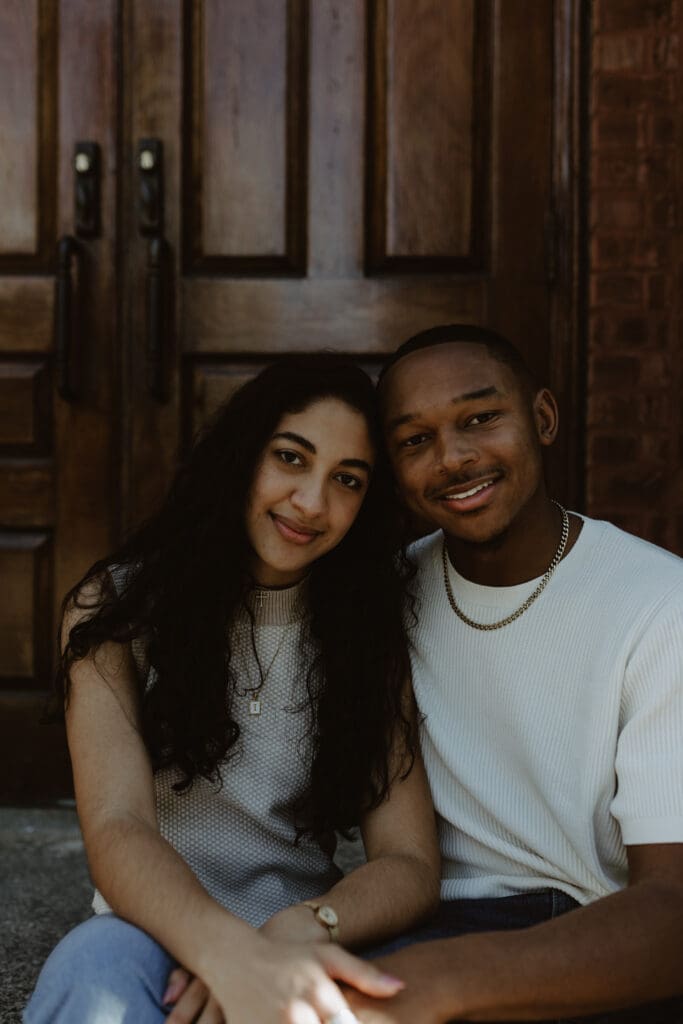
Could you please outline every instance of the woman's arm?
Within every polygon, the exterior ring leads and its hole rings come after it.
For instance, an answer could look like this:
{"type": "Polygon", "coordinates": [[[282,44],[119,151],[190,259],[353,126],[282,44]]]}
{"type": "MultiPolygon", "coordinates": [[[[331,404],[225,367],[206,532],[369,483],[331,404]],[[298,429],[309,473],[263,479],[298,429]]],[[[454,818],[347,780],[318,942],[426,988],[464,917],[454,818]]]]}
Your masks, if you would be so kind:
{"type": "MultiPolygon", "coordinates": [[[[240,919],[226,911],[208,895],[187,865],[157,830],[151,764],[141,736],[135,672],[129,647],[107,642],[93,655],[74,664],[67,713],[67,728],[80,821],[93,880],[115,913],[148,932],[174,957],[207,984],[224,1014],[232,1020],[289,1021],[289,1007],[301,1002],[325,1019],[347,1004],[331,978],[336,977],[382,996],[397,990],[377,972],[346,954],[326,947],[286,948],[271,942],[240,919]]],[[[68,631],[78,619],[78,613],[70,613],[64,627],[68,631]]]]}
{"type": "MultiPolygon", "coordinates": [[[[339,942],[346,946],[368,945],[409,928],[438,906],[440,879],[440,858],[433,805],[421,757],[418,750],[411,770],[405,778],[401,778],[408,766],[408,756],[397,728],[391,760],[395,780],[387,797],[380,806],[368,813],[360,824],[368,862],[352,872],[314,902],[332,906],[339,918],[339,942]]],[[[310,941],[329,939],[325,929],[307,906],[295,905],[272,917],[261,929],[268,937],[310,941]]],[[[404,705],[413,723],[416,715],[412,689],[405,694],[404,705]]]]}

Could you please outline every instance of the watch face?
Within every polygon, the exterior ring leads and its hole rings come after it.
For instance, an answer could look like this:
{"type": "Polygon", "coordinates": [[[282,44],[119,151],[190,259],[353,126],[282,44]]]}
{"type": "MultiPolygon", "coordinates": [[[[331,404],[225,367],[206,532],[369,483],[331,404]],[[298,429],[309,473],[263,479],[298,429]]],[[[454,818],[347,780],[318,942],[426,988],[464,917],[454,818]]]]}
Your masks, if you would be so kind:
{"type": "Polygon", "coordinates": [[[333,927],[338,924],[338,916],[332,907],[328,906],[321,906],[318,911],[319,918],[327,925],[333,927]]]}

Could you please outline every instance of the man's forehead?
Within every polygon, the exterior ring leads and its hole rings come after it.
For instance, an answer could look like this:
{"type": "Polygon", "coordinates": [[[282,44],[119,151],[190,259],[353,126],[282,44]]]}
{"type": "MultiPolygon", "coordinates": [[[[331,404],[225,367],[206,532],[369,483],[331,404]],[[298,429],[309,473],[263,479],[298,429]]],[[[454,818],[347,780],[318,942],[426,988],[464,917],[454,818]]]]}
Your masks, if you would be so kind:
{"type": "Polygon", "coordinates": [[[511,370],[502,363],[491,356],[483,345],[459,343],[447,343],[411,352],[401,359],[389,370],[381,386],[382,403],[385,414],[395,415],[397,407],[446,400],[450,401],[493,389],[501,392],[509,390],[511,370]]]}

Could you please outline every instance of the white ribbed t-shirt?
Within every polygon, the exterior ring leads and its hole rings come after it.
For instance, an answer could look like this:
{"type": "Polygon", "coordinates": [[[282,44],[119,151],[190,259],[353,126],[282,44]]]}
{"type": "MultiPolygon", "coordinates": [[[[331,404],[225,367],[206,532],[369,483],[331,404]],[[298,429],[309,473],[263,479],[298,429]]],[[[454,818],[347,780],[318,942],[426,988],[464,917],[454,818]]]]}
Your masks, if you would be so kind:
{"type": "MultiPolygon", "coordinates": [[[[450,608],[443,581],[441,532],[418,541],[411,552],[419,567],[418,622],[412,632],[412,669],[416,699],[425,718],[422,729],[423,752],[438,816],[443,863],[442,899],[497,897],[549,887],[560,889],[584,904],[621,888],[628,877],[625,845],[683,841],[683,560],[606,523],[585,518],[577,542],[556,570],[544,592],[519,619],[500,629],[483,632],[461,622],[450,608]]],[[[450,582],[460,608],[475,621],[493,623],[515,610],[538,585],[538,578],[514,587],[485,587],[466,580],[451,568],[450,582]]]]}

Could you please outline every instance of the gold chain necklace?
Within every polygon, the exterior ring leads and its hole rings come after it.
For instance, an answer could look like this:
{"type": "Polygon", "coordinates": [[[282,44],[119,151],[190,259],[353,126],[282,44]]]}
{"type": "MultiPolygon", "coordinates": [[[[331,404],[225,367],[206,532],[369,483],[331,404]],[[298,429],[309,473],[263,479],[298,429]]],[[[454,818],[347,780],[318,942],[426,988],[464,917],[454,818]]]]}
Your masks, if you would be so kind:
{"type": "Polygon", "coordinates": [[[559,545],[543,577],[537,587],[518,609],[500,621],[489,624],[480,623],[470,618],[460,609],[455,600],[450,583],[448,569],[448,559],[445,536],[442,545],[442,558],[444,582],[447,596],[453,612],[467,625],[478,630],[488,631],[501,628],[511,623],[521,616],[540,595],[545,588],[563,556],[568,538],[569,532],[569,517],[565,508],[553,499],[553,503],[559,508],[562,515],[562,532],[559,545]]]}

